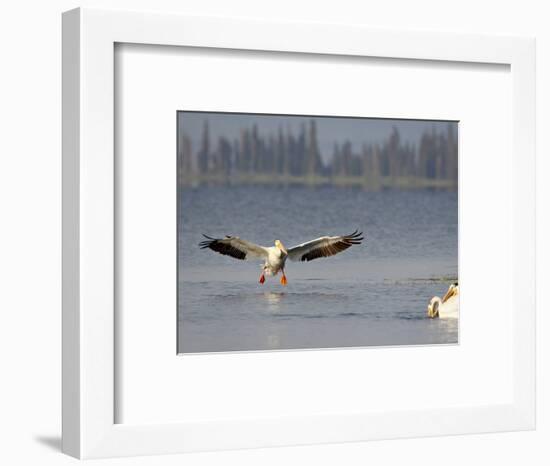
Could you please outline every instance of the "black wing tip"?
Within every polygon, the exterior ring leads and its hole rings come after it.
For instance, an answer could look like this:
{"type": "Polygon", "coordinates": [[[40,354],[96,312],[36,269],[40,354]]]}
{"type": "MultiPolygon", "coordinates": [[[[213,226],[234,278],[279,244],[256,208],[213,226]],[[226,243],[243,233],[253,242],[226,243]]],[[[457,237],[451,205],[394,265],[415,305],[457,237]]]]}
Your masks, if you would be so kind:
{"type": "MultiPolygon", "coordinates": [[[[223,239],[210,237],[204,234],[201,234],[207,239],[200,242],[199,245],[200,249],[210,249],[221,254],[230,256],[243,261],[246,257],[246,253],[239,249],[233,246],[226,244],[223,239]]],[[[234,238],[231,236],[227,235],[226,239],[234,238]]]]}
{"type": "MultiPolygon", "coordinates": [[[[202,236],[207,239],[205,240],[212,241],[221,241],[222,239],[223,238],[219,238],[211,237],[203,233],[202,232],[202,236]]],[[[230,235],[225,235],[226,240],[227,239],[230,239],[234,237],[230,235]]],[[[205,243],[207,241],[202,241],[202,243],[205,243]]]]}
{"type": "Polygon", "coordinates": [[[348,235],[345,235],[343,239],[346,243],[353,244],[362,244],[360,243],[364,240],[363,233],[363,232],[356,229],[354,232],[348,235]]]}
{"type": "Polygon", "coordinates": [[[204,240],[199,243],[199,247],[202,249],[204,249],[210,247],[210,245],[219,240],[216,238],[211,237],[203,233],[202,236],[207,239],[205,240],[204,240]]]}

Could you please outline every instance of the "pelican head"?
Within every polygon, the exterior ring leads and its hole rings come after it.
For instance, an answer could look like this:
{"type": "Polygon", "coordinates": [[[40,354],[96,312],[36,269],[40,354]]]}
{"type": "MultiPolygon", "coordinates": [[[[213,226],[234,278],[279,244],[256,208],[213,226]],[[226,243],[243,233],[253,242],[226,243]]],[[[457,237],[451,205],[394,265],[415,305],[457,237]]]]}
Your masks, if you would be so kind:
{"type": "Polygon", "coordinates": [[[437,297],[433,297],[430,302],[428,306],[427,313],[428,317],[432,318],[436,318],[439,317],[439,307],[442,303],[442,302],[441,298],[437,297]]]}
{"type": "Polygon", "coordinates": [[[287,253],[287,250],[281,241],[277,239],[274,243],[277,248],[286,253],[287,253]]]}

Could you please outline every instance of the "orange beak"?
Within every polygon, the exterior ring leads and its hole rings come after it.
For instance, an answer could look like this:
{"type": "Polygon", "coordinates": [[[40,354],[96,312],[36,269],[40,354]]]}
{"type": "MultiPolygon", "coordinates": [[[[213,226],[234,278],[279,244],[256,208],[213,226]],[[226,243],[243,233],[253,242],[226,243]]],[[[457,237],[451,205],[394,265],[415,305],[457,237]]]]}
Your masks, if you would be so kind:
{"type": "Polygon", "coordinates": [[[455,294],[456,289],[454,285],[451,285],[448,290],[444,297],[442,299],[442,303],[444,303],[449,299],[455,294]]]}

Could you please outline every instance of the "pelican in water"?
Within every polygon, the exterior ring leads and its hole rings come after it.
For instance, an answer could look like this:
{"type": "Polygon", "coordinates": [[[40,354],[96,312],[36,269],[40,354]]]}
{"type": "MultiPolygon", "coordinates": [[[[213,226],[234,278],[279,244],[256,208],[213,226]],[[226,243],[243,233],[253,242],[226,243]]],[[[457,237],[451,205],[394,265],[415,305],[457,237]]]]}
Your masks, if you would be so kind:
{"type": "Polygon", "coordinates": [[[280,282],[283,286],[288,284],[285,272],[285,266],[287,258],[293,261],[310,261],[318,258],[332,256],[347,249],[353,245],[360,244],[363,239],[362,232],[356,231],[349,235],[339,236],[324,236],[287,249],[280,240],[275,240],[274,246],[268,247],[261,246],[234,236],[227,236],[223,239],[213,238],[203,234],[206,239],[199,244],[201,249],[208,248],[221,254],[230,256],[240,260],[253,259],[260,259],[264,261],[259,281],[260,285],[265,283],[265,276],[275,276],[281,271],[282,275],[280,282]]]}
{"type": "Polygon", "coordinates": [[[457,282],[450,286],[447,292],[443,298],[437,297],[433,297],[429,303],[427,313],[429,318],[458,318],[459,298],[459,287],[457,282]]]}

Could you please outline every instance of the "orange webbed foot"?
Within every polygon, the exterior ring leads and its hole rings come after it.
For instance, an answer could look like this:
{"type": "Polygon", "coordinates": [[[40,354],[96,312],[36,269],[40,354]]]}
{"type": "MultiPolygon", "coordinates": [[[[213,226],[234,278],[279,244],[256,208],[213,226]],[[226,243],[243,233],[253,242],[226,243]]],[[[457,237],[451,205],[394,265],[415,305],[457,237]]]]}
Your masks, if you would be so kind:
{"type": "Polygon", "coordinates": [[[287,279],[285,275],[283,273],[283,276],[282,276],[280,281],[281,285],[286,286],[288,282],[287,283],[287,279]]]}
{"type": "Polygon", "coordinates": [[[260,276],[259,283],[263,285],[265,281],[265,277],[263,274],[260,276]]]}

